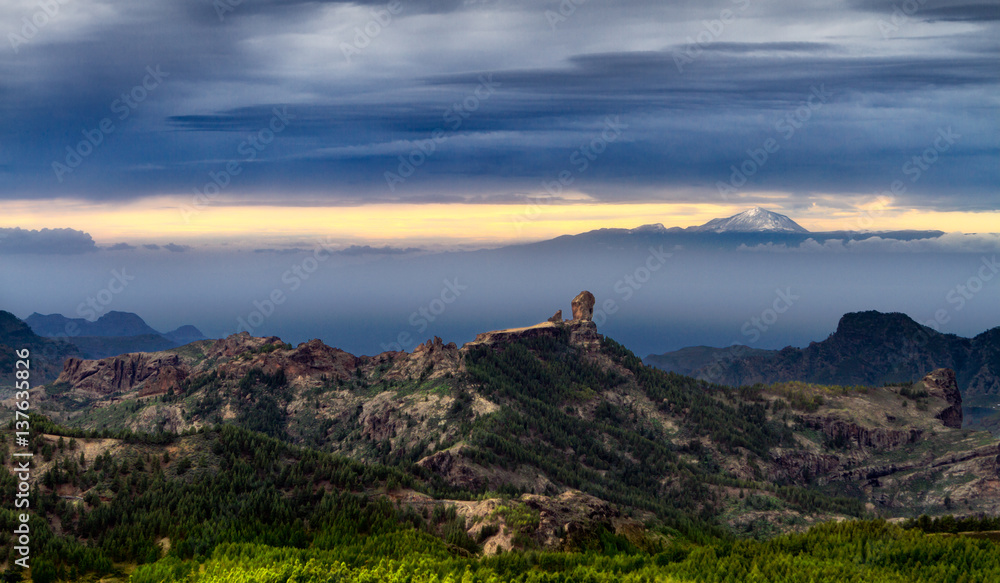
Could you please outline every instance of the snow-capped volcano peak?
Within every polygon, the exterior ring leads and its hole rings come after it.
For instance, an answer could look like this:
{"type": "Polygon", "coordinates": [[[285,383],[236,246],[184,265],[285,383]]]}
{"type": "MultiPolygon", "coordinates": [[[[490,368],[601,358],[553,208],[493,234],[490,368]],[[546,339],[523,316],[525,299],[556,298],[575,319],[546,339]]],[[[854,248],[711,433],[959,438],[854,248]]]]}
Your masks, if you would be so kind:
{"type": "Polygon", "coordinates": [[[700,226],[690,227],[686,230],[697,232],[785,232],[806,233],[810,232],[799,225],[787,216],[772,212],[759,207],[755,207],[742,213],[726,218],[714,219],[700,226]]]}

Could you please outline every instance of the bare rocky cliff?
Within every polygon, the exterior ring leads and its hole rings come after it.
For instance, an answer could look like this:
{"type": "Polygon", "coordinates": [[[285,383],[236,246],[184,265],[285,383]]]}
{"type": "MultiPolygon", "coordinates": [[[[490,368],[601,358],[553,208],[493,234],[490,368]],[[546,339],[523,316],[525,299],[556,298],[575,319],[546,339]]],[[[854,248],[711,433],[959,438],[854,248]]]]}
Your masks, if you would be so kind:
{"type": "Polygon", "coordinates": [[[56,384],[68,385],[76,393],[98,398],[132,391],[141,386],[140,396],[163,393],[171,389],[177,389],[190,372],[189,367],[184,366],[177,354],[161,353],[135,353],[99,360],[84,360],[77,358],[68,358],[62,372],[56,380],[56,384]]]}

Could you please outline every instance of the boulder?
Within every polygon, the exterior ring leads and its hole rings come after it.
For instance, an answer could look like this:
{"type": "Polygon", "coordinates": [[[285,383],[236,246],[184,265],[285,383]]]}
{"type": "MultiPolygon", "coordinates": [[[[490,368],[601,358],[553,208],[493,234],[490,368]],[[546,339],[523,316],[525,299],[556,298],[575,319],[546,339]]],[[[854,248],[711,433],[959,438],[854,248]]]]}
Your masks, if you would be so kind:
{"type": "Polygon", "coordinates": [[[562,314],[562,310],[560,309],[551,317],[546,321],[556,323],[561,323],[563,320],[562,314]]]}

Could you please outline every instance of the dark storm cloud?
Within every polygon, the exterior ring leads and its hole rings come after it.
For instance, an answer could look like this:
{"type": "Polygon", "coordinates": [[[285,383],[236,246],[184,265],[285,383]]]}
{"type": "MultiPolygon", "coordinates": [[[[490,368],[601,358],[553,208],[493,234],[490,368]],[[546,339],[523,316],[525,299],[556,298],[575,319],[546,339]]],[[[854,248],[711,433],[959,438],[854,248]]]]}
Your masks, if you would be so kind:
{"type": "Polygon", "coordinates": [[[425,14],[448,13],[470,5],[466,0],[209,0],[192,0],[192,13],[197,14],[209,10],[223,21],[230,18],[265,15],[270,16],[287,17],[289,11],[300,11],[307,14],[315,10],[316,6],[333,5],[357,5],[373,10],[385,9],[390,3],[399,5],[401,9],[410,13],[425,14]]]}
{"type": "MultiPolygon", "coordinates": [[[[823,85],[836,92],[838,101],[847,101],[863,93],[897,93],[902,100],[926,87],[971,88],[997,86],[996,61],[1000,54],[956,60],[949,58],[866,58],[705,56],[683,74],[676,72],[673,50],[650,53],[612,53],[573,57],[567,66],[546,69],[490,73],[504,92],[460,124],[455,133],[484,133],[504,131],[542,132],[568,128],[593,117],[613,113],[634,115],[684,109],[695,115],[735,106],[765,109],[794,105],[814,85],[823,85]],[[498,102],[499,107],[485,109],[498,102]]],[[[291,133],[328,136],[332,143],[355,144],[359,133],[406,139],[451,126],[444,115],[453,102],[421,103],[354,103],[341,105],[292,107],[296,117],[291,133]]],[[[203,132],[243,132],[265,127],[276,103],[206,115],[171,116],[168,121],[179,130],[203,132]]],[[[482,72],[432,77],[421,80],[426,86],[450,88],[475,87],[482,72]]],[[[753,52],[753,46],[742,42],[732,52],[753,52]]]]}
{"type": "Polygon", "coordinates": [[[932,1],[924,0],[849,0],[849,4],[859,10],[884,13],[889,16],[896,14],[898,20],[927,20],[985,22],[992,22],[1000,20],[1000,6],[994,1],[979,2],[964,0],[936,0],[932,1]]]}
{"type": "Polygon", "coordinates": [[[740,4],[729,1],[671,4],[631,1],[622,9],[672,29],[641,50],[622,33],[632,22],[605,4],[585,3],[552,28],[545,11],[559,10],[560,2],[411,2],[373,37],[351,68],[341,50],[385,3],[243,1],[219,18],[210,0],[193,0],[143,5],[123,2],[64,38],[48,27],[17,52],[0,52],[0,139],[18,146],[0,150],[0,199],[73,196],[107,201],[194,191],[231,163],[241,164],[225,187],[229,204],[278,203],[291,205],[510,200],[536,193],[562,171],[574,172],[574,187],[602,200],[718,200],[717,184],[768,138],[782,136],[776,126],[819,87],[831,95],[744,187],[748,190],[782,190],[807,205],[812,193],[880,192],[902,176],[904,165],[932,145],[939,130],[949,128],[963,137],[908,186],[905,198],[912,204],[965,210],[994,207],[998,170],[997,111],[989,97],[997,91],[996,61],[1000,57],[991,3],[925,3],[899,27],[923,19],[942,32],[938,36],[883,40],[877,20],[891,19],[894,2],[856,3],[850,11],[834,1],[782,11],[780,6],[753,6],[735,22],[708,35],[705,23],[740,4]],[[628,127],[580,172],[571,159],[603,132],[610,118],[628,127]],[[437,134],[434,150],[405,182],[389,189],[385,176],[437,134]],[[780,36],[785,26],[812,28],[831,18],[853,23],[851,38],[823,35],[780,36]],[[520,25],[497,31],[493,46],[475,36],[457,42],[471,25],[511,17],[520,25]],[[285,108],[292,118],[280,135],[266,136],[276,108],[285,108]],[[982,33],[955,32],[946,21],[980,20],[982,33]],[[165,73],[161,83],[147,89],[149,68],[165,73]],[[97,132],[103,119],[110,119],[112,131],[97,132]],[[248,146],[255,135],[267,141],[259,148],[248,146]],[[76,165],[60,175],[52,164],[76,165]],[[144,98],[122,109],[133,92],[144,98]],[[485,78],[493,87],[487,95],[480,90],[485,78]],[[441,33],[420,32],[437,24],[441,33]]]}
{"type": "Polygon", "coordinates": [[[32,230],[17,228],[0,228],[0,255],[25,254],[50,254],[67,255],[94,252],[98,250],[90,234],[82,231],[67,228],[32,230]]]}
{"type": "Polygon", "coordinates": [[[928,9],[923,13],[929,20],[983,22],[987,22],[1000,21],[1000,6],[994,3],[990,4],[971,4],[958,6],[935,8],[928,9]]]}
{"type": "MultiPolygon", "coordinates": [[[[685,66],[686,71],[677,71],[676,59],[684,47],[678,46],[661,52],[636,52],[583,55],[571,59],[569,67],[524,71],[506,71],[495,75],[507,93],[513,91],[553,96],[557,99],[549,102],[548,114],[554,114],[574,106],[579,98],[582,113],[608,111],[607,99],[620,98],[620,108],[674,108],[702,105],[720,108],[726,105],[766,106],[797,99],[805,85],[826,84],[843,93],[910,93],[930,87],[988,87],[1000,84],[996,73],[997,53],[958,59],[951,57],[756,57],[714,55],[702,57],[685,66]]],[[[469,85],[474,83],[478,73],[430,78],[426,83],[440,85],[469,85]]],[[[753,46],[742,42],[734,52],[753,52],[753,46]]]]}
{"type": "Polygon", "coordinates": [[[706,46],[705,50],[721,52],[746,53],[757,52],[779,52],[802,53],[833,52],[844,52],[844,48],[838,45],[830,43],[808,42],[757,42],[753,43],[743,42],[716,42],[706,46]]]}

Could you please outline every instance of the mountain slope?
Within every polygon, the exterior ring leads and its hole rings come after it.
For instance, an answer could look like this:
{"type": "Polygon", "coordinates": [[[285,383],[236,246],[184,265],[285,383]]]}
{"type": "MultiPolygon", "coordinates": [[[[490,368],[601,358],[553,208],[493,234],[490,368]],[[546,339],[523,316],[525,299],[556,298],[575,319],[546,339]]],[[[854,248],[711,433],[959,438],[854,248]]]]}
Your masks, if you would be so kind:
{"type": "Polygon", "coordinates": [[[172,331],[161,334],[178,345],[182,345],[197,341],[206,339],[202,332],[192,325],[184,325],[172,331]]]}
{"type": "Polygon", "coordinates": [[[25,321],[35,333],[41,336],[57,338],[76,346],[83,355],[89,358],[103,358],[133,352],[147,352],[163,350],[205,339],[204,335],[194,326],[186,325],[167,333],[161,333],[153,329],[140,317],[134,313],[115,311],[110,311],[93,322],[82,318],[68,318],[60,314],[43,315],[36,312],[30,315],[25,321]]]}
{"type": "Polygon", "coordinates": [[[30,354],[30,381],[33,386],[52,381],[60,374],[65,359],[71,356],[79,356],[79,350],[72,345],[38,336],[23,322],[11,313],[0,310],[0,395],[6,394],[13,390],[15,363],[18,359],[15,352],[27,348],[30,354]]]}
{"type": "MultiPolygon", "coordinates": [[[[758,349],[743,345],[736,345],[724,348],[718,348],[706,346],[700,346],[688,347],[659,355],[652,354],[643,359],[644,363],[662,370],[688,376],[697,376],[701,370],[718,362],[727,362],[739,358],[751,356],[768,356],[778,353],[773,350],[758,349]]],[[[738,387],[740,383],[725,383],[738,387]]]]}
{"type": "MultiPolygon", "coordinates": [[[[847,314],[842,317],[835,332],[822,342],[815,342],[802,349],[790,347],[777,351],[756,351],[735,347],[714,352],[689,373],[698,378],[734,386],[791,381],[848,385],[878,385],[915,381],[931,369],[953,368],[973,425],[981,428],[981,418],[985,412],[971,409],[988,409],[1000,402],[1000,328],[995,328],[970,339],[941,333],[919,324],[904,314],[868,311],[847,314]]],[[[677,364],[686,353],[647,356],[647,364],[677,371],[677,364]]]]}
{"type": "Polygon", "coordinates": [[[809,232],[788,217],[759,207],[755,207],[749,210],[727,218],[714,219],[700,226],[685,229],[691,232],[712,232],[716,233],[733,232],[745,233],[750,232],[776,232],[805,233],[809,232]]]}
{"type": "MultiPolygon", "coordinates": [[[[30,580],[41,583],[60,581],[129,581],[141,583],[244,581],[347,582],[400,581],[435,583],[443,581],[490,581],[626,583],[727,580],[754,571],[761,581],[804,583],[808,581],[887,581],[988,583],[1000,577],[1000,561],[989,532],[966,532],[996,528],[996,519],[920,519],[902,527],[879,521],[822,524],[806,532],[762,542],[707,536],[704,532],[681,538],[676,531],[644,527],[599,501],[574,491],[554,498],[536,496],[451,500],[421,493],[434,487],[421,477],[397,468],[361,463],[288,444],[227,425],[184,435],[84,434],[34,418],[33,452],[30,580]],[[514,541],[533,552],[483,556],[496,541],[514,541]],[[929,536],[917,529],[951,534],[929,536]]],[[[759,515],[773,500],[750,491],[747,516],[759,515]]],[[[16,481],[0,481],[0,495],[7,501],[14,500],[16,481]]],[[[5,581],[20,581],[26,572],[10,567],[3,573],[5,581]]],[[[6,544],[2,554],[8,562],[16,553],[6,544]]]]}
{"type": "Polygon", "coordinates": [[[36,312],[24,320],[37,334],[50,337],[71,336],[122,337],[160,333],[149,326],[142,318],[133,313],[117,311],[109,311],[95,321],[90,321],[83,318],[68,318],[60,314],[43,315],[36,312]]]}
{"type": "Polygon", "coordinates": [[[418,466],[459,491],[560,495],[574,489],[679,527],[693,515],[725,529],[783,529],[840,516],[874,512],[889,516],[944,512],[946,495],[974,510],[995,511],[996,498],[985,494],[998,485],[994,462],[998,447],[988,434],[960,430],[961,400],[952,376],[939,372],[915,384],[858,390],[795,384],[741,391],[651,369],[625,348],[598,334],[592,321],[574,320],[485,333],[461,348],[434,338],[411,353],[395,352],[360,358],[313,340],[293,348],[276,338],[253,338],[245,333],[158,353],[128,355],[100,361],[69,360],[58,382],[37,392],[38,407],[61,422],[86,429],[125,428],[177,432],[225,421],[288,441],[332,451],[363,461],[418,466]],[[753,514],[747,505],[760,503],[759,495],[770,501],[753,514]],[[752,500],[736,496],[740,490],[754,492],[752,500]]]}
{"type": "MultiPolygon", "coordinates": [[[[934,370],[915,383],[869,388],[788,383],[736,389],[654,370],[583,318],[482,333],[463,347],[434,338],[410,352],[355,356],[315,340],[295,346],[245,333],[159,352],[130,354],[99,360],[68,359],[57,382],[32,390],[33,407],[73,427],[57,426],[35,414],[31,422],[32,581],[129,579],[135,583],[242,581],[591,581],[759,580],[957,581],[956,563],[969,569],[968,581],[991,581],[1000,570],[994,543],[973,538],[930,537],[880,521],[821,525],[804,533],[762,542],[733,540],[738,536],[762,538],[837,518],[999,513],[998,442],[985,433],[961,429],[961,397],[951,370],[934,370]]],[[[921,519],[912,525],[949,532],[995,528],[996,520],[921,519]]],[[[17,491],[13,456],[4,456],[0,496],[9,502],[17,491]]],[[[585,301],[573,311],[586,318],[585,301]]],[[[20,580],[15,569],[4,580],[20,580]]]]}

